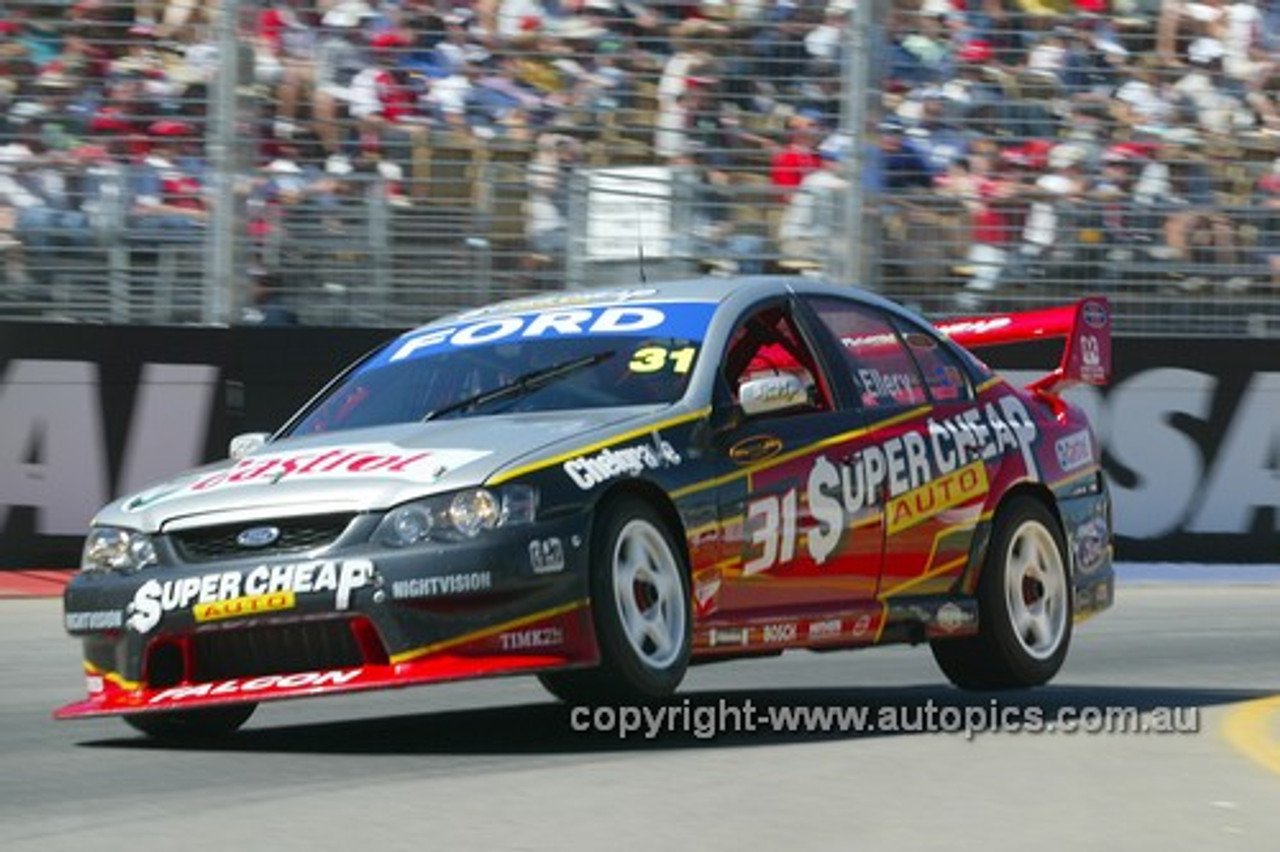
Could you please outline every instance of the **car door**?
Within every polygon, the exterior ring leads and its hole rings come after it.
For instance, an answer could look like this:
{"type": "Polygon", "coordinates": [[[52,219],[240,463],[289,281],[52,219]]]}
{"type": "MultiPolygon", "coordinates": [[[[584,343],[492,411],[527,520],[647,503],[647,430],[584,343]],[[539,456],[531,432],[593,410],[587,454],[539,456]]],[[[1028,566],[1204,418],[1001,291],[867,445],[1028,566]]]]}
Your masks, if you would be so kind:
{"type": "Polygon", "coordinates": [[[881,517],[884,552],[878,596],[941,594],[951,588],[967,564],[970,545],[990,488],[984,458],[998,445],[982,418],[969,370],[937,335],[904,317],[862,303],[834,297],[812,296],[804,304],[839,343],[844,367],[867,427],[843,458],[844,477],[861,482],[881,517]]]}
{"type": "MultiPolygon", "coordinates": [[[[857,426],[838,387],[830,380],[830,348],[816,345],[785,299],[756,308],[741,318],[720,366],[719,411],[733,411],[730,422],[718,428],[714,439],[720,482],[717,498],[731,560],[719,581],[718,614],[741,620],[790,614],[835,612],[875,598],[881,557],[879,521],[860,514],[852,520],[857,529],[850,535],[833,517],[840,483],[818,494],[813,489],[838,469],[828,457],[828,443],[857,426]],[[762,411],[744,395],[781,385],[781,395],[803,389],[797,398],[767,400],[762,411]],[[815,501],[826,516],[815,515],[815,501]]],[[[776,641],[804,640],[804,623],[787,620],[776,626],[776,641]]],[[[765,626],[762,641],[771,641],[765,626]]]]}

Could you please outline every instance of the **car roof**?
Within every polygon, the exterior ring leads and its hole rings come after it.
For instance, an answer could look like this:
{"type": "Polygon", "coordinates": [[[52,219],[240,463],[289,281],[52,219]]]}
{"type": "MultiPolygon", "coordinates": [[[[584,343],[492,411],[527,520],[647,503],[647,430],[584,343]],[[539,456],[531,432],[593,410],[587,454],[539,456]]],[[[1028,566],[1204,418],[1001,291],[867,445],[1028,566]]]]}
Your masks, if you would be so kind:
{"type": "Polygon", "coordinates": [[[483,319],[550,310],[649,302],[676,301],[725,303],[730,301],[745,304],[770,296],[794,292],[847,298],[899,313],[903,312],[901,306],[860,288],[836,285],[821,279],[799,276],[759,275],[761,276],[703,277],[668,281],[639,283],[629,287],[616,286],[557,291],[498,302],[441,317],[407,332],[406,336],[417,334],[423,330],[483,319]]]}

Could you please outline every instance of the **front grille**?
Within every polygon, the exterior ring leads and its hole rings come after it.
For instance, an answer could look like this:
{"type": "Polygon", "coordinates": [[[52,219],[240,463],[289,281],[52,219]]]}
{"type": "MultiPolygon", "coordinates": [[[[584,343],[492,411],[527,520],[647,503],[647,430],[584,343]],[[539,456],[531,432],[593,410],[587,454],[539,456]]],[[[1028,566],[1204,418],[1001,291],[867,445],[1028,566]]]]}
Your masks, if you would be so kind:
{"type": "Polygon", "coordinates": [[[354,516],[350,512],[272,520],[234,523],[179,531],[170,535],[182,559],[191,562],[202,562],[231,557],[245,557],[263,554],[277,554],[323,547],[337,539],[347,527],[354,516]],[[268,546],[247,547],[237,543],[237,536],[248,528],[272,526],[280,530],[280,536],[268,546]]]}
{"type": "Polygon", "coordinates": [[[286,625],[272,625],[198,633],[191,638],[192,670],[189,676],[190,681],[201,682],[359,666],[365,661],[348,619],[329,619],[286,625]]]}

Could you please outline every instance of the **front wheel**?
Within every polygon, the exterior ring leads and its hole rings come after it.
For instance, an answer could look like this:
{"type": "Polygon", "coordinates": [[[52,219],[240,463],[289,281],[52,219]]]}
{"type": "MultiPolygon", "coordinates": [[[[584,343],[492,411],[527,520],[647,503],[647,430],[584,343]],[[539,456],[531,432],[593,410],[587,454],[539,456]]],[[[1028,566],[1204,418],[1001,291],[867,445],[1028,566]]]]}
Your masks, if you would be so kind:
{"type": "Polygon", "coordinates": [[[936,640],[930,645],[940,668],[955,685],[971,689],[998,689],[1030,687],[1045,684],[1058,672],[1066,657],[1072,630],[1072,598],[1063,533],[1057,519],[1042,503],[1028,496],[1015,496],[997,514],[993,535],[978,586],[979,633],[969,638],[936,640]]]}
{"type": "Polygon", "coordinates": [[[691,651],[692,623],[687,565],[667,523],[651,505],[631,495],[612,500],[602,509],[592,541],[590,584],[594,624],[602,660],[596,669],[546,673],[539,678],[552,694],[571,703],[612,700],[645,702],[663,698],[674,692],[685,674],[691,651]]]}
{"type": "Polygon", "coordinates": [[[248,703],[221,707],[205,708],[192,710],[131,714],[124,717],[125,722],[136,729],[154,738],[171,741],[197,741],[217,739],[231,735],[248,720],[256,708],[256,704],[248,703]]]}

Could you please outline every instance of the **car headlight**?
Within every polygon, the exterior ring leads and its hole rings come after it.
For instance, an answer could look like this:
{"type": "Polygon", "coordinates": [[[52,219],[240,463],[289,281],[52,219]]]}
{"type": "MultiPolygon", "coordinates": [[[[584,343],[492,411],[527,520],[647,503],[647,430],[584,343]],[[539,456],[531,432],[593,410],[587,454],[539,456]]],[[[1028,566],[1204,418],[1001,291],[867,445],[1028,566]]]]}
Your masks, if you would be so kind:
{"type": "Polygon", "coordinates": [[[87,536],[82,553],[81,570],[85,572],[106,571],[133,572],[154,564],[159,561],[151,538],[147,534],[122,528],[110,527],[94,527],[87,536]]]}
{"type": "Polygon", "coordinates": [[[457,494],[451,502],[448,512],[448,517],[454,528],[469,538],[473,538],[483,529],[494,529],[501,521],[501,505],[497,496],[487,489],[468,489],[457,494]]]}
{"type": "Polygon", "coordinates": [[[374,541],[392,547],[403,547],[429,540],[454,541],[473,538],[487,530],[533,522],[536,513],[537,493],[531,486],[516,485],[494,490],[483,488],[472,488],[406,503],[388,512],[372,536],[374,541]]]}
{"type": "Polygon", "coordinates": [[[427,539],[435,524],[435,517],[429,507],[416,503],[395,509],[384,524],[389,527],[390,540],[407,544],[427,539]]]}

